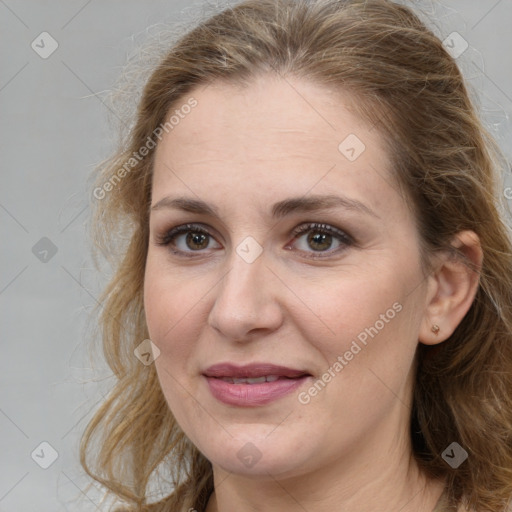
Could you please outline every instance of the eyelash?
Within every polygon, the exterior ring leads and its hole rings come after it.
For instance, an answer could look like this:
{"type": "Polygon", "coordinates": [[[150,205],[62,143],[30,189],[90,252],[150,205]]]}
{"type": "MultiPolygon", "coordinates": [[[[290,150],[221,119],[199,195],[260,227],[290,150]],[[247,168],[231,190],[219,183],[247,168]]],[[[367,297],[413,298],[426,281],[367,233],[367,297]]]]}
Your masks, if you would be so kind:
{"type": "MultiPolygon", "coordinates": [[[[326,251],[317,251],[315,255],[305,256],[311,259],[322,259],[345,250],[345,248],[354,244],[353,238],[346,233],[332,226],[325,224],[312,222],[301,225],[294,229],[291,234],[295,240],[298,236],[311,231],[323,234],[331,235],[337,239],[343,247],[338,247],[337,249],[326,251]],[[318,254],[326,254],[329,256],[321,256],[318,254]]],[[[171,229],[161,235],[156,235],[156,244],[162,246],[167,246],[173,243],[176,237],[182,234],[191,232],[203,234],[213,238],[210,232],[198,224],[185,224],[171,229]]],[[[194,252],[199,253],[202,251],[184,251],[171,249],[172,253],[179,256],[188,257],[192,258],[201,256],[201,254],[194,254],[194,252]]]]}

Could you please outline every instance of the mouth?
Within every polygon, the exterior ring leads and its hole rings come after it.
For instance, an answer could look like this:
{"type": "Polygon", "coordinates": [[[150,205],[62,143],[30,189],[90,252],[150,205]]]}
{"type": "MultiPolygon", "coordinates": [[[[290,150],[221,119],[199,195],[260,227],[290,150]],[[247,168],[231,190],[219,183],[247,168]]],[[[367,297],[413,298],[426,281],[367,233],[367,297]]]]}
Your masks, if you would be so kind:
{"type": "Polygon", "coordinates": [[[220,363],[210,367],[202,374],[206,379],[210,391],[214,398],[226,404],[245,407],[251,406],[264,405],[288,394],[300,386],[312,376],[309,372],[302,370],[275,365],[268,363],[259,363],[243,366],[239,366],[229,363],[220,363]]]}
{"type": "MultiPolygon", "coordinates": [[[[250,380],[266,378],[268,383],[283,378],[295,378],[307,375],[312,375],[306,371],[269,363],[255,363],[239,366],[232,363],[218,363],[206,369],[202,374],[207,377],[235,379],[239,380],[241,379],[250,380]]],[[[262,380],[257,382],[263,382],[262,380]]]]}
{"type": "Polygon", "coordinates": [[[296,379],[306,375],[304,375],[297,377],[289,377],[274,375],[265,375],[265,376],[249,378],[250,377],[242,377],[238,378],[234,377],[210,377],[213,378],[217,378],[225,382],[229,382],[233,384],[260,384],[266,382],[274,382],[278,380],[284,380],[282,379],[291,380],[296,379]]]}

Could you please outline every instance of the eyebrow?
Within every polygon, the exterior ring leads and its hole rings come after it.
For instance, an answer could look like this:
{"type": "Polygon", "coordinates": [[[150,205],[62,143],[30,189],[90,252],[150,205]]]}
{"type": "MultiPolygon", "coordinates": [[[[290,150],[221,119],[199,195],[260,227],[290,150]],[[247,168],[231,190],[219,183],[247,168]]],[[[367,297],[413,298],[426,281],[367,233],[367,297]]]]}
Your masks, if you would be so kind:
{"type": "MultiPolygon", "coordinates": [[[[324,210],[335,208],[342,208],[358,212],[378,218],[379,217],[371,208],[359,201],[351,198],[334,195],[309,195],[311,196],[294,197],[283,200],[276,203],[272,206],[271,214],[274,219],[278,219],[294,213],[303,212],[308,212],[324,210]]],[[[190,213],[203,214],[220,218],[218,209],[215,206],[198,199],[183,197],[178,197],[172,198],[167,195],[150,208],[151,210],[168,209],[179,209],[190,213]]]]}

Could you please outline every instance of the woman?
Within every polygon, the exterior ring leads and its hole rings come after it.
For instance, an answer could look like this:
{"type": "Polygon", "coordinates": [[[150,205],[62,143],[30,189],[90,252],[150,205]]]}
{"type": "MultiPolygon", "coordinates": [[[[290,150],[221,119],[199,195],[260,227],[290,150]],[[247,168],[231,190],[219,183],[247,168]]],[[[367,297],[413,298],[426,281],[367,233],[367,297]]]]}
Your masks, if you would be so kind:
{"type": "Polygon", "coordinates": [[[101,300],[104,352],[118,382],[83,434],[80,460],[90,475],[127,503],[127,510],[164,511],[324,510],[428,512],[454,510],[505,511],[512,494],[512,380],[511,243],[499,207],[499,152],[476,115],[457,65],[438,40],[409,9],[386,0],[322,1],[248,0],[201,23],[173,45],[147,82],[127,144],[100,170],[94,191],[98,242],[105,252],[119,255],[116,271],[101,300]],[[170,471],[172,488],[158,497],[147,495],[151,475],[170,471]],[[102,443],[93,465],[85,457],[96,441],[102,443]]]}

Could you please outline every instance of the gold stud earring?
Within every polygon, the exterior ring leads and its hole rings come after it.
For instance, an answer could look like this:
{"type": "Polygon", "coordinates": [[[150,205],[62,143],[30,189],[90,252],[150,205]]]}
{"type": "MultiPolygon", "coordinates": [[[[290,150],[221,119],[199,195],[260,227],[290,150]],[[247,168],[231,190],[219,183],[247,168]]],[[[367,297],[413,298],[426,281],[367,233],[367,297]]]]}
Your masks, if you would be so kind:
{"type": "Polygon", "coordinates": [[[437,324],[433,324],[431,328],[431,330],[436,336],[439,332],[440,328],[437,324]]]}

